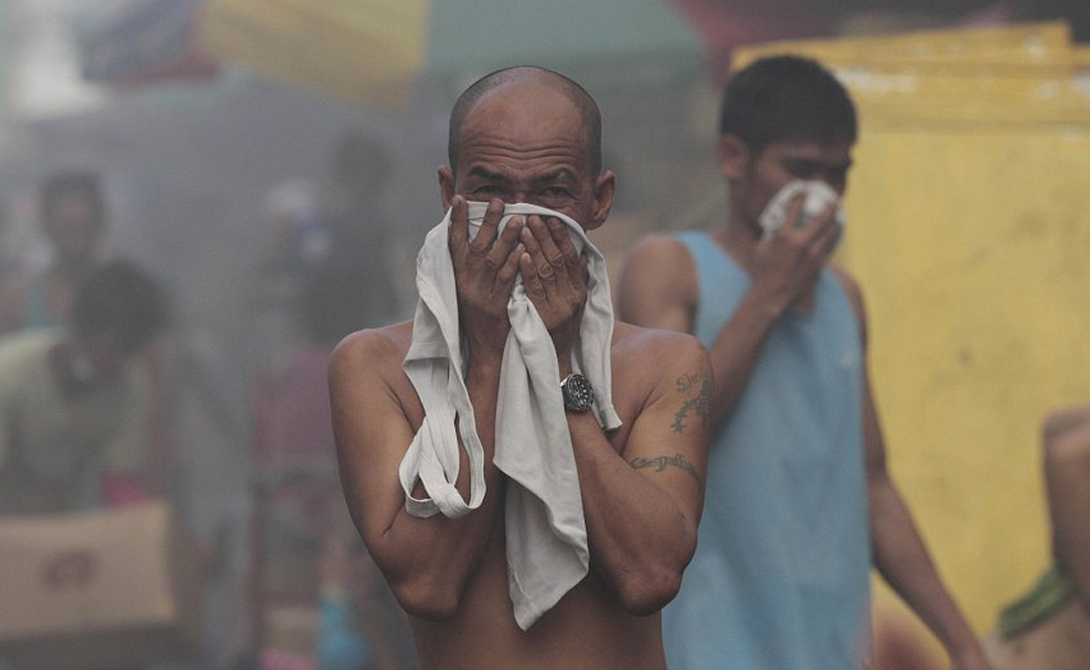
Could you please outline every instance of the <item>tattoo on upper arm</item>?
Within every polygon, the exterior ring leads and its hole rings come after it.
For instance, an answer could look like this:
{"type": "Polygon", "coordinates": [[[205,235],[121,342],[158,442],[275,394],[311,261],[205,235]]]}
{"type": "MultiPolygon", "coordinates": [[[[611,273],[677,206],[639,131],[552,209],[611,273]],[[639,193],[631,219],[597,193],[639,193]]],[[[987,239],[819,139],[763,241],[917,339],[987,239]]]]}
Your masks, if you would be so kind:
{"type": "Polygon", "coordinates": [[[690,413],[694,414],[706,423],[709,417],[713,383],[710,370],[704,369],[697,373],[687,373],[678,378],[676,382],[677,392],[688,396],[683,402],[675,415],[675,419],[671,426],[672,430],[677,433],[682,433],[686,425],[686,420],[690,413]]]}
{"type": "Polygon", "coordinates": [[[695,466],[686,460],[682,454],[679,453],[674,456],[661,456],[650,458],[636,457],[630,463],[631,467],[637,470],[645,468],[655,468],[655,472],[663,472],[667,466],[676,467],[684,471],[691,476],[700,484],[700,476],[695,466]]]}

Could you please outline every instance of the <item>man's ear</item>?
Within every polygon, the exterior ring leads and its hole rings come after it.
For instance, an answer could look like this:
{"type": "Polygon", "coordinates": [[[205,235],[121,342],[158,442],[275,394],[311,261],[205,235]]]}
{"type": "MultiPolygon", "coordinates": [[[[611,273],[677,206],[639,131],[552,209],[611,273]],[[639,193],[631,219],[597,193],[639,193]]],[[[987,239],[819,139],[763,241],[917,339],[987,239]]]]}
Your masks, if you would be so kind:
{"type": "Polygon", "coordinates": [[[452,200],[455,194],[455,178],[451,169],[447,166],[440,166],[438,169],[438,175],[441,199],[444,213],[450,209],[452,200]]]}
{"type": "Polygon", "coordinates": [[[607,219],[611,210],[616,187],[616,175],[611,170],[607,170],[595,179],[595,207],[590,221],[584,223],[585,229],[589,231],[600,227],[607,219]]]}
{"type": "Polygon", "coordinates": [[[720,137],[717,149],[717,158],[720,171],[727,180],[737,180],[743,178],[748,172],[750,160],[750,153],[747,147],[739,136],[728,134],[720,137]]]}

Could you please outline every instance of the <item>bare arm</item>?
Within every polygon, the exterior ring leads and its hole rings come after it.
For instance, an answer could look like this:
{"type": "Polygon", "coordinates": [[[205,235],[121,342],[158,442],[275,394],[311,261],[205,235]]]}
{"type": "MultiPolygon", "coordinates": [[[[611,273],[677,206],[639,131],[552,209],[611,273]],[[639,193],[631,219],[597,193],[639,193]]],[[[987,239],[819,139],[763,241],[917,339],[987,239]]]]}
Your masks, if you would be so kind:
{"type": "Polygon", "coordinates": [[[676,595],[681,583],[681,575],[695,551],[698,524],[702,507],[707,454],[708,419],[706,409],[712,386],[710,366],[702,347],[694,339],[671,336],[659,359],[664,361],[657,373],[658,381],[641,413],[635,419],[623,449],[619,453],[602,432],[592,415],[568,413],[583,500],[593,566],[615,593],[626,610],[639,615],[657,612],[676,595]]]}
{"type": "Polygon", "coordinates": [[[1043,440],[1046,445],[1056,441],[1064,434],[1090,423],[1090,406],[1076,406],[1057,411],[1051,414],[1046,418],[1043,429],[1043,440]]]}
{"type": "MultiPolygon", "coordinates": [[[[872,393],[867,366],[864,359],[863,424],[865,456],[874,564],[883,578],[939,638],[957,668],[986,670],[988,666],[977,638],[944,585],[905,503],[888,472],[884,439],[872,393]]],[[[859,318],[864,347],[866,342],[866,323],[861,293],[853,281],[841,272],[836,272],[859,318]]]]}
{"type": "Polygon", "coordinates": [[[1053,552],[1056,559],[1075,583],[1084,603],[1090,603],[1090,530],[1085,522],[1086,512],[1090,507],[1090,407],[1069,409],[1050,415],[1045,423],[1044,440],[1044,467],[1053,540],[1053,552]]]}
{"type": "MultiPolygon", "coordinates": [[[[467,384],[476,419],[476,425],[484,450],[486,496],[478,509],[457,520],[438,514],[426,519],[407,514],[397,469],[415,433],[387,376],[401,373],[399,364],[390,365],[390,359],[400,360],[398,352],[378,334],[364,331],[343,342],[334,353],[330,369],[330,393],[343,488],[351,514],[370,553],[386,577],[399,603],[409,614],[436,620],[453,615],[465,586],[475,570],[488,539],[502,497],[501,476],[492,463],[495,407],[498,384],[498,367],[472,366],[467,384]]],[[[465,499],[469,498],[469,462],[460,443],[461,462],[456,487],[465,499]]]]}
{"type": "MultiPolygon", "coordinates": [[[[647,380],[648,395],[622,448],[615,448],[589,413],[567,415],[583,500],[592,564],[627,611],[637,614],[653,614],[673,598],[680,586],[681,574],[695,550],[697,525],[701,511],[707,447],[707,405],[713,384],[710,368],[702,346],[690,336],[642,331],[629,336],[635,339],[625,345],[639,348],[628,355],[632,365],[647,366],[632,377],[647,380]]],[[[526,252],[519,263],[526,291],[553,337],[561,380],[571,372],[571,350],[586,297],[585,268],[561,223],[530,216],[522,235],[526,252]]]]}
{"type": "MultiPolygon", "coordinates": [[[[839,228],[831,207],[809,227],[799,230],[795,225],[801,206],[799,198],[788,214],[788,223],[770,238],[756,243],[750,273],[752,281],[738,308],[708,349],[716,384],[711,410],[711,424],[716,427],[729,416],[741,398],[771,328],[787,309],[809,291],[839,237],[839,228]]],[[[675,239],[651,236],[635,247],[622,274],[620,293],[620,314],[622,319],[641,326],[692,333],[699,291],[697,274],[688,251],[675,239]]]]}
{"type": "MultiPolygon", "coordinates": [[[[400,367],[404,352],[376,333],[359,333],[338,347],[331,362],[330,387],[335,432],[344,488],[351,511],[372,556],[383,571],[403,608],[414,615],[436,619],[454,615],[465,587],[477,567],[500,506],[503,478],[492,462],[500,367],[509,327],[506,309],[522,249],[517,240],[521,225],[513,223],[497,234],[504,203],[493,200],[476,239],[468,240],[468,208],[464,197],[453,198],[449,244],[465,341],[470,356],[466,383],[484,453],[485,499],[478,509],[457,520],[438,514],[424,520],[407,514],[398,474],[399,465],[415,433],[405,413],[404,399],[411,390],[400,367]],[[400,399],[395,389],[399,383],[403,391],[400,399]]],[[[455,485],[465,500],[469,498],[469,460],[459,437],[460,470],[455,485]]]]}

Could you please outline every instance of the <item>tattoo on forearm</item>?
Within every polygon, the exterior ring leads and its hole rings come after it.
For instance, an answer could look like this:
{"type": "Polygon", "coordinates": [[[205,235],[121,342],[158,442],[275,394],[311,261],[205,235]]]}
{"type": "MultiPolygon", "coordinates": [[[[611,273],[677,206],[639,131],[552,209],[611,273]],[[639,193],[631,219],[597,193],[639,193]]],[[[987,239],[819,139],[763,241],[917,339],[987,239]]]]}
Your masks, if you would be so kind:
{"type": "Polygon", "coordinates": [[[682,454],[679,453],[674,456],[661,456],[650,458],[637,457],[632,460],[630,464],[632,468],[637,470],[645,468],[655,468],[654,472],[662,472],[668,467],[676,467],[684,471],[691,476],[699,483],[701,479],[695,466],[686,460],[682,454]]]}
{"type": "Polygon", "coordinates": [[[690,413],[694,414],[706,424],[710,411],[710,405],[713,388],[712,376],[709,370],[705,369],[697,373],[688,373],[678,378],[676,384],[678,393],[688,395],[675,415],[675,419],[671,426],[672,430],[677,433],[682,433],[686,425],[686,420],[690,413]]]}

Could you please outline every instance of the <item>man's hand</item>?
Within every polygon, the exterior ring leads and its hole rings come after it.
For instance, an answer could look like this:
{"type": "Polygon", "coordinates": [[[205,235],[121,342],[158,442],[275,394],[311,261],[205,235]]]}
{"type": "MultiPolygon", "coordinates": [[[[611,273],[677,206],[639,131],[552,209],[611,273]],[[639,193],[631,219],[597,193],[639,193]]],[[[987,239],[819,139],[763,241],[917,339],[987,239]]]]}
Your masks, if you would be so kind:
{"type": "Polygon", "coordinates": [[[837,204],[831,204],[804,228],[798,227],[805,196],[801,194],[791,201],[784,225],[758,244],[755,249],[753,263],[753,290],[761,297],[761,302],[777,317],[793,304],[804,303],[810,299],[816,278],[835,248],[842,230],[835,216],[837,204]]]}
{"type": "Polygon", "coordinates": [[[536,308],[554,343],[562,375],[566,374],[570,365],[571,350],[578,333],[578,329],[587,297],[586,274],[588,261],[586,256],[577,252],[571,240],[567,226],[555,217],[547,220],[531,214],[521,234],[521,243],[525,248],[519,259],[519,265],[527,295],[536,308]]]}
{"type": "Polygon", "coordinates": [[[525,250],[518,240],[522,226],[522,219],[511,219],[501,234],[497,235],[498,224],[504,213],[504,203],[498,199],[491,200],[479,232],[473,240],[469,239],[468,203],[461,195],[452,199],[452,209],[449,244],[454,271],[460,315],[469,348],[471,360],[500,362],[510,326],[507,313],[507,306],[518,267],[519,260],[525,250]]]}

